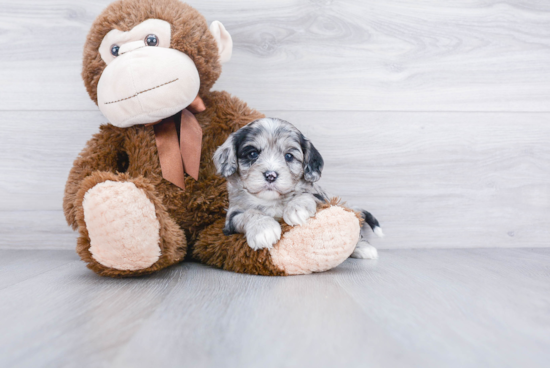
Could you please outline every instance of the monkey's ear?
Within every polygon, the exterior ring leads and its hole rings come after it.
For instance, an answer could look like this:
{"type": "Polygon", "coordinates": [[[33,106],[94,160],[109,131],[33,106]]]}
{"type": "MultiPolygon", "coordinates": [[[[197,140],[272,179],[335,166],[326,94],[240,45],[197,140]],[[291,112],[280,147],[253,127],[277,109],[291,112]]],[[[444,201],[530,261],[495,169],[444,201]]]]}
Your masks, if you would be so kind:
{"type": "Polygon", "coordinates": [[[238,166],[233,138],[233,134],[231,134],[224,144],[219,147],[214,154],[213,160],[217,170],[218,174],[224,177],[228,177],[235,173],[238,167],[238,166]]]}
{"type": "Polygon", "coordinates": [[[320,179],[324,164],[324,161],[322,157],[319,152],[313,145],[305,136],[301,135],[300,141],[303,153],[304,153],[303,165],[304,175],[304,180],[311,182],[315,182],[320,179]]]}
{"type": "Polygon", "coordinates": [[[209,28],[216,41],[218,47],[219,57],[220,63],[224,63],[230,60],[232,53],[233,44],[231,36],[220,21],[213,21],[209,28]]]}

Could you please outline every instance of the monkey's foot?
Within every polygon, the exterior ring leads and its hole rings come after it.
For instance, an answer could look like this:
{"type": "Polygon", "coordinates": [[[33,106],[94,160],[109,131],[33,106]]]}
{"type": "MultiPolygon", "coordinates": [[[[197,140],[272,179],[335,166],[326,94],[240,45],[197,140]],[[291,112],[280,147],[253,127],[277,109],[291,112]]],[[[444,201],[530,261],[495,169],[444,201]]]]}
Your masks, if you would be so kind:
{"type": "Polygon", "coordinates": [[[101,275],[114,277],[133,276],[150,273],[169,266],[182,260],[186,251],[186,241],[183,232],[169,215],[150,183],[144,177],[132,178],[125,174],[95,172],[83,181],[77,199],[77,220],[81,236],[78,240],[77,252],[93,271],[101,275]]]}
{"type": "Polygon", "coordinates": [[[160,240],[159,232],[160,225],[155,213],[155,207],[142,190],[138,189],[132,182],[120,182],[106,181],[95,186],[85,194],[83,204],[84,216],[90,239],[90,246],[89,250],[95,260],[106,267],[122,270],[137,270],[149,267],[159,260],[161,252],[159,244],[160,240]]]}
{"type": "Polygon", "coordinates": [[[305,225],[293,227],[284,233],[282,238],[270,251],[272,262],[289,275],[306,274],[326,271],[339,265],[350,256],[359,240],[360,234],[360,222],[355,212],[336,205],[318,211],[314,218],[309,219],[305,225]]]}

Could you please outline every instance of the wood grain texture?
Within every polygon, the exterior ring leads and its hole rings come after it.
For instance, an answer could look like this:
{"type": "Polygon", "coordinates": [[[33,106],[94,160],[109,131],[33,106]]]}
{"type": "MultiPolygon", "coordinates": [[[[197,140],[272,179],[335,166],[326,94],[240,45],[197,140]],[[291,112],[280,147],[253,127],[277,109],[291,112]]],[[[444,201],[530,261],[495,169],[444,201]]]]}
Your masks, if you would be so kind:
{"type": "Polygon", "coordinates": [[[546,142],[550,141],[549,114],[430,113],[386,113],[282,112],[278,115],[295,123],[314,143],[326,159],[324,178],[320,183],[332,194],[340,195],[347,201],[372,211],[381,222],[387,237],[381,240],[372,237],[374,246],[384,248],[543,247],[550,245],[550,151],[546,142]]]}
{"type": "MultiPolygon", "coordinates": [[[[372,238],[373,245],[383,248],[547,247],[550,231],[550,114],[478,113],[310,112],[266,111],[267,115],[287,119],[301,129],[321,152],[326,162],[321,185],[331,193],[369,210],[379,218],[388,236],[383,239],[372,238]]],[[[61,207],[64,184],[73,160],[104,119],[99,112],[0,112],[0,120],[19,122],[7,126],[0,138],[0,232],[0,248],[41,248],[74,249],[76,235],[66,226],[61,207]]]]}
{"type": "Polygon", "coordinates": [[[99,131],[99,125],[107,122],[99,111],[91,112],[61,112],[57,111],[29,112],[11,111],[9,112],[0,112],[0,121],[4,122],[0,139],[0,171],[2,175],[0,179],[0,211],[61,210],[64,188],[67,177],[74,161],[92,135],[99,131]]]}
{"type": "MultiPolygon", "coordinates": [[[[233,60],[224,67],[224,72],[216,88],[229,90],[259,109],[323,110],[496,111],[550,111],[550,3],[543,0],[473,0],[449,3],[432,0],[415,1],[329,0],[209,1],[190,0],[190,4],[200,10],[210,22],[217,19],[224,23],[233,36],[235,47],[233,60]]],[[[88,99],[80,77],[82,47],[91,22],[111,0],[3,0],[0,16],[0,31],[3,40],[0,44],[0,110],[95,110],[94,104],[88,99]]]]}
{"type": "MultiPolygon", "coordinates": [[[[347,367],[546,367],[550,356],[550,320],[547,313],[550,303],[550,249],[469,249],[465,250],[383,250],[378,261],[350,260],[327,273],[292,277],[264,277],[235,274],[192,263],[183,264],[146,278],[120,280],[101,278],[86,270],[79,261],[70,262],[0,290],[0,343],[0,367],[161,367],[347,367]]],[[[25,269],[28,259],[40,255],[44,265],[34,261],[37,268],[47,269],[52,261],[72,257],[70,251],[0,251],[0,259],[10,257],[13,264],[25,269]]],[[[5,284],[8,274],[0,272],[0,284],[5,284]]]]}
{"type": "MultiPolygon", "coordinates": [[[[81,261],[75,260],[52,270],[0,290],[0,299],[4,301],[0,306],[0,325],[3,331],[0,335],[0,367],[104,367],[108,361],[112,360],[126,341],[138,331],[140,326],[170,292],[173,287],[179,283],[182,269],[177,267],[169,271],[170,277],[163,271],[150,277],[122,280],[106,278],[101,278],[85,268],[81,261]]],[[[41,255],[45,261],[57,257],[59,252],[41,251],[36,253],[41,255]]],[[[27,260],[36,251],[27,251],[19,259],[19,267],[25,267],[27,260]]],[[[69,253],[73,257],[71,251],[60,251],[69,253]]]]}
{"type": "Polygon", "coordinates": [[[60,250],[45,252],[38,252],[22,250],[2,250],[0,253],[0,290],[32,278],[36,277],[72,262],[78,260],[77,253],[60,250]]]}
{"type": "Polygon", "coordinates": [[[76,245],[78,232],[73,231],[67,224],[62,210],[50,211],[32,211],[0,211],[0,249],[76,249],[76,245]]]}

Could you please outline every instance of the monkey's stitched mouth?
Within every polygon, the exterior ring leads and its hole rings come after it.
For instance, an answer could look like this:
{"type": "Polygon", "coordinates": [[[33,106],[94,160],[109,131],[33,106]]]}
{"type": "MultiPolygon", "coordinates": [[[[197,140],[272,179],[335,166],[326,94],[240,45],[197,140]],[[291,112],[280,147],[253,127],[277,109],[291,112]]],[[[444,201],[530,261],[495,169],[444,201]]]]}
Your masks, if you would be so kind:
{"type": "Polygon", "coordinates": [[[138,96],[138,95],[161,87],[177,81],[180,79],[178,78],[177,78],[173,80],[159,85],[142,91],[138,92],[131,96],[119,100],[108,102],[103,103],[105,104],[111,104],[127,100],[138,96]]]}

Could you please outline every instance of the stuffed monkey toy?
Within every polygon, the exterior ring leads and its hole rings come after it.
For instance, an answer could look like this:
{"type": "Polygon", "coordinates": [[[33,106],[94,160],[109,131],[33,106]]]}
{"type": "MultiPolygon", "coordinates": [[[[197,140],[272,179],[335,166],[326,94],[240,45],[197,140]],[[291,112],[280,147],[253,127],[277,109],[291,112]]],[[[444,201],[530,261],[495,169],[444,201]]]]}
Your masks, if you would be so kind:
{"type": "Polygon", "coordinates": [[[221,65],[231,58],[233,40],[222,24],[215,20],[209,27],[203,16],[190,6],[177,0],[119,0],[108,6],[93,23],[84,48],[82,77],[89,95],[109,122],[101,126],[74,162],[66,184],[63,206],[67,221],[79,234],[77,252],[90,269],[102,276],[121,277],[149,274],[188,259],[235,272],[263,275],[291,275],[325,271],[338,265],[352,253],[360,235],[360,217],[353,211],[340,205],[335,201],[319,208],[317,214],[304,225],[293,227],[284,224],[281,240],[270,249],[252,250],[242,234],[226,236],[222,232],[228,203],[225,179],[217,175],[212,159],[213,154],[229,135],[245,125],[264,116],[227,92],[210,91],[221,72],[221,65]]]}

